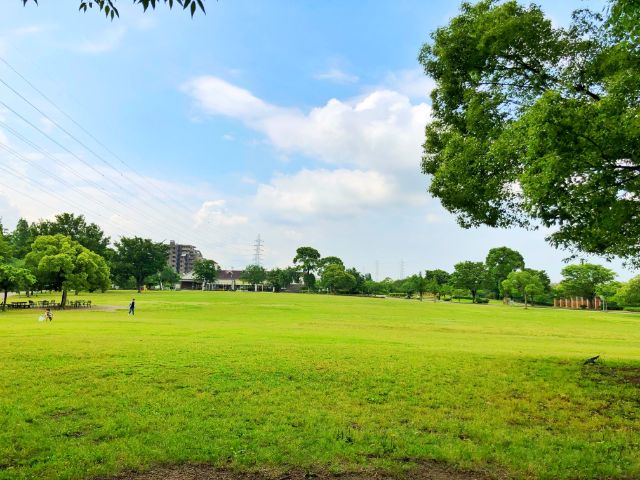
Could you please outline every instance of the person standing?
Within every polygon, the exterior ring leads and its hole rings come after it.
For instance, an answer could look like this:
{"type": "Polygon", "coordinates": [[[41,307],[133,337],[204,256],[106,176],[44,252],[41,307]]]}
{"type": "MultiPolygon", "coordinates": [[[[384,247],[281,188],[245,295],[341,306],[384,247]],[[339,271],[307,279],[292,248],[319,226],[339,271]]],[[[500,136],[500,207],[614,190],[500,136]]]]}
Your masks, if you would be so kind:
{"type": "Polygon", "coordinates": [[[131,302],[129,306],[129,310],[128,314],[131,315],[135,315],[135,297],[131,302]]]}

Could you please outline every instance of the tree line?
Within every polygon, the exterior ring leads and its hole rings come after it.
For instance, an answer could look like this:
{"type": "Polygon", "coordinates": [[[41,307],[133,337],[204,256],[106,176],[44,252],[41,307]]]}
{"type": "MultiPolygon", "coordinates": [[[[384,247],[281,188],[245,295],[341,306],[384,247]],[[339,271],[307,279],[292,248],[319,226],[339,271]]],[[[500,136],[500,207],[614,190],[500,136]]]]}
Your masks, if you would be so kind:
{"type": "Polygon", "coordinates": [[[21,217],[13,231],[9,232],[0,224],[0,287],[3,292],[3,308],[5,307],[8,291],[51,290],[61,292],[60,304],[64,307],[69,291],[104,291],[115,285],[120,287],[141,289],[144,285],[168,283],[172,285],[180,279],[178,275],[167,263],[168,245],[139,237],[122,237],[111,245],[111,240],[97,224],[87,222],[83,215],[75,215],[71,213],[57,214],[54,220],[41,220],[31,224],[21,217]]]}
{"type": "MultiPolygon", "coordinates": [[[[486,303],[490,299],[513,299],[529,304],[552,304],[554,298],[582,297],[591,299],[598,296],[612,308],[640,306],[640,276],[625,283],[615,281],[616,273],[604,266],[585,263],[566,266],[562,271],[563,280],[553,286],[546,271],[528,268],[521,253],[507,247],[494,248],[489,251],[484,262],[463,261],[456,264],[452,272],[439,269],[425,270],[403,279],[386,278],[380,281],[373,280],[370,274],[346,267],[344,261],[336,256],[323,256],[314,247],[304,246],[297,249],[289,267],[268,269],[258,265],[248,265],[240,276],[246,283],[267,286],[276,291],[286,290],[292,283],[301,283],[307,291],[341,294],[390,295],[423,298],[426,293],[436,301],[467,298],[476,303],[486,303]]],[[[30,223],[21,218],[13,231],[6,231],[0,223],[0,286],[5,306],[8,292],[17,291],[51,290],[61,292],[61,305],[65,305],[69,291],[103,291],[113,286],[139,290],[143,287],[173,288],[181,278],[168,264],[168,245],[139,237],[122,237],[113,243],[98,225],[89,222],[81,215],[62,213],[52,219],[30,223]]],[[[205,284],[215,283],[220,271],[219,263],[210,259],[204,259],[195,263],[193,276],[205,284]]]]}

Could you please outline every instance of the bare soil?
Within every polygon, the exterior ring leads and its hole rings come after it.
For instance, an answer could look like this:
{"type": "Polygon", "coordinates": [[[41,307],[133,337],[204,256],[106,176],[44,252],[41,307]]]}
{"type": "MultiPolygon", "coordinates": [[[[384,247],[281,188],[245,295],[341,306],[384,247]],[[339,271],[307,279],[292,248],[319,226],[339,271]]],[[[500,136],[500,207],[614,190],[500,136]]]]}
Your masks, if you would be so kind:
{"type": "Polygon", "coordinates": [[[419,480],[476,480],[507,479],[505,475],[491,476],[486,473],[458,470],[444,464],[436,462],[424,462],[408,470],[400,473],[384,471],[373,469],[365,469],[351,472],[335,473],[320,469],[295,469],[283,472],[277,471],[260,470],[245,472],[216,468],[205,465],[194,465],[190,464],[159,467],[142,473],[130,472],[118,476],[111,480],[419,480]]]}

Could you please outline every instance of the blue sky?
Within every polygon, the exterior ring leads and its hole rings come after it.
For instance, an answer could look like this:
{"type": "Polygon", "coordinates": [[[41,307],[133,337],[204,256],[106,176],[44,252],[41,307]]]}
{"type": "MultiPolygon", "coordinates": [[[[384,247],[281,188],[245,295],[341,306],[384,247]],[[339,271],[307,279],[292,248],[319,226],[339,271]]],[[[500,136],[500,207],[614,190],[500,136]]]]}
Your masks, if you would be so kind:
{"type": "MultiPolygon", "coordinates": [[[[506,245],[521,251],[530,267],[545,269],[557,280],[566,254],[545,244],[543,231],[464,229],[426,193],[428,178],[420,173],[420,145],[430,110],[428,95],[433,83],[422,74],[416,58],[421,45],[458,10],[458,1],[228,1],[209,2],[207,15],[190,16],[163,8],[147,14],[123,1],[120,19],[108,21],[96,11],[78,13],[75,0],[41,1],[39,7],[6,1],[0,21],[0,56],[56,103],[62,113],[44,99],[1,61],[0,77],[40,109],[40,113],[0,84],[0,100],[38,126],[48,137],[22,122],[0,103],[0,140],[21,157],[0,150],[0,162],[18,175],[0,177],[0,215],[10,228],[21,215],[33,220],[72,210],[102,225],[112,237],[135,234],[194,244],[225,267],[242,267],[252,260],[252,243],[259,233],[265,241],[264,262],[267,267],[288,265],[297,246],[314,245],[323,255],[337,255],[356,268],[383,276],[399,277],[401,261],[406,274],[429,268],[449,269],[459,260],[483,260],[490,247],[506,245]],[[20,141],[4,125],[11,127],[49,155],[20,141]]],[[[539,2],[556,24],[567,24],[572,9],[590,6],[602,9],[603,1],[539,2]]],[[[625,278],[632,275],[615,262],[611,265],[625,278]]]]}

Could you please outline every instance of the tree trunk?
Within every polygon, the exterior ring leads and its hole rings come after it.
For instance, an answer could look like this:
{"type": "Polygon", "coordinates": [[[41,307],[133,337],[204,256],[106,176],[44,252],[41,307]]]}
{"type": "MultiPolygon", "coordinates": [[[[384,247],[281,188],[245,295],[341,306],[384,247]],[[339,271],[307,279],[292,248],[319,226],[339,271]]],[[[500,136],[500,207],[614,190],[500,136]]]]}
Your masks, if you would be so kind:
{"type": "Polygon", "coordinates": [[[472,295],[472,303],[476,304],[476,297],[477,291],[473,290],[471,291],[472,295]]]}
{"type": "Polygon", "coordinates": [[[61,301],[60,305],[61,309],[64,309],[65,305],[66,307],[67,295],[67,290],[63,288],[62,293],[61,301]]]}
{"type": "Polygon", "coordinates": [[[528,307],[527,300],[527,295],[525,292],[524,296],[525,304],[525,309],[529,308],[528,307]]]}
{"type": "Polygon", "coordinates": [[[4,292],[4,296],[2,306],[2,310],[5,311],[6,307],[7,298],[8,294],[8,290],[5,289],[4,292]]]}

